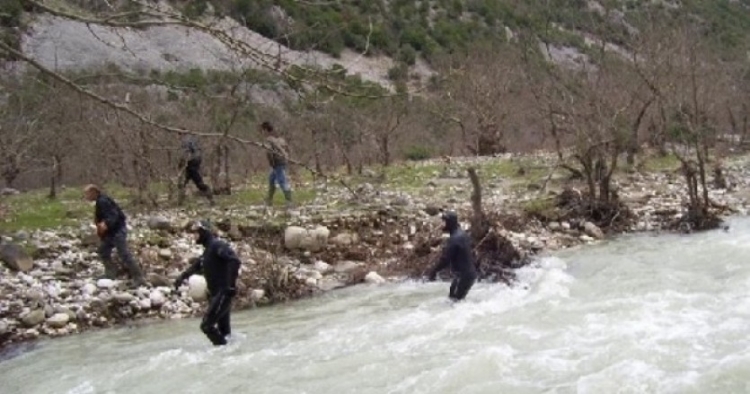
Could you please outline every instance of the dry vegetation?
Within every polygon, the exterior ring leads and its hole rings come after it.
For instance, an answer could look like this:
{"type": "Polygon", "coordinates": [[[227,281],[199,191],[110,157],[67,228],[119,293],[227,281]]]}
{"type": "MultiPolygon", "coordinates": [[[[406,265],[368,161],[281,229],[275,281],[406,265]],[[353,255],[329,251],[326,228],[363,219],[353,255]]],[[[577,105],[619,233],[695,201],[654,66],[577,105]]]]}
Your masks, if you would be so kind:
{"type": "MultiPolygon", "coordinates": [[[[394,94],[336,70],[312,70],[295,67],[274,67],[269,59],[259,59],[266,71],[206,72],[124,74],[116,68],[65,75],[42,67],[1,41],[0,50],[8,68],[18,60],[31,66],[21,75],[9,72],[0,77],[0,174],[6,186],[27,189],[47,187],[53,199],[60,184],[75,185],[86,182],[115,183],[135,190],[138,202],[158,206],[160,195],[174,196],[180,133],[200,135],[206,154],[204,171],[214,188],[230,192],[233,183],[243,182],[266,166],[255,125],[265,118],[273,121],[289,141],[296,164],[292,172],[325,175],[344,167],[352,175],[372,166],[385,167],[400,159],[417,160],[444,155],[488,155],[551,148],[559,153],[559,165],[585,181],[587,188],[582,208],[601,222],[616,221],[622,208],[610,182],[624,155],[628,166],[635,166],[643,145],[677,156],[693,189],[690,212],[699,228],[712,207],[706,192],[706,171],[713,171],[719,137],[730,133],[742,141],[746,140],[748,88],[745,63],[711,46],[709,25],[688,16],[665,23],[658,13],[642,15],[640,32],[621,39],[625,54],[608,50],[604,39],[587,48],[587,62],[578,68],[560,67],[543,58],[537,36],[520,28],[514,41],[478,40],[467,49],[434,55],[431,63],[440,74],[423,90],[394,94]],[[261,104],[259,97],[277,97],[273,104],[261,104]]],[[[103,11],[86,20],[120,27],[173,23],[202,28],[192,20],[143,8],[130,14],[117,16],[103,11]]],[[[253,51],[212,30],[206,29],[236,49],[238,56],[253,57],[253,51]]],[[[22,4],[32,9],[42,3],[24,0],[22,4]]]]}

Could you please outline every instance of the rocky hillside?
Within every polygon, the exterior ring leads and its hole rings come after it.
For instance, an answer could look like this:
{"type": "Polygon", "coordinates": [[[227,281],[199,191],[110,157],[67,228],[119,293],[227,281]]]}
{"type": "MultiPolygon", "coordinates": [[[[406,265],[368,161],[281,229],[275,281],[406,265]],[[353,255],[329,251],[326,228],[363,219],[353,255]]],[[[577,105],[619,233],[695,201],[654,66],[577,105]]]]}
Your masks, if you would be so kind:
{"type": "MultiPolygon", "coordinates": [[[[628,38],[636,34],[646,14],[667,19],[688,13],[710,27],[712,41],[729,53],[742,53],[750,32],[750,17],[747,0],[681,1],[587,0],[523,1],[518,0],[426,1],[400,0],[383,1],[305,2],[282,0],[189,0],[165,3],[119,1],[125,11],[157,9],[179,13],[244,41],[270,59],[276,58],[292,65],[315,65],[327,69],[337,64],[368,80],[390,87],[393,80],[424,79],[433,73],[435,63],[442,55],[458,51],[483,40],[514,40],[531,38],[545,44],[546,54],[556,61],[569,61],[586,54],[595,39],[603,38],[615,48],[627,50],[628,38]]],[[[139,29],[106,27],[54,16],[25,0],[7,0],[0,7],[0,21],[4,27],[4,39],[20,45],[24,52],[48,67],[60,70],[100,68],[109,65],[133,71],[205,69],[210,70],[238,70],[252,65],[253,61],[230,50],[215,37],[198,30],[172,25],[139,29]]],[[[38,3],[83,18],[95,18],[96,12],[113,12],[99,3],[81,0],[39,1],[38,3]]]]}

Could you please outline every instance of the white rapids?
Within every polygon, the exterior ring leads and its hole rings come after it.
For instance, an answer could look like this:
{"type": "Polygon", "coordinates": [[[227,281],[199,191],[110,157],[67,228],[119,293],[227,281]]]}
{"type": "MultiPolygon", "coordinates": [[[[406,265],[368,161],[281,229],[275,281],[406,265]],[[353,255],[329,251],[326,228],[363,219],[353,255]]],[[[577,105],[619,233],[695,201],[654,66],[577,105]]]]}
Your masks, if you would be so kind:
{"type": "Polygon", "coordinates": [[[255,393],[283,394],[406,393],[750,393],[750,219],[731,219],[731,229],[688,236],[666,235],[637,235],[544,257],[519,272],[519,284],[512,288],[499,284],[477,283],[464,302],[452,306],[447,300],[448,283],[403,283],[345,289],[315,299],[233,314],[233,335],[228,346],[214,349],[200,331],[198,319],[163,322],[133,328],[111,329],[42,342],[21,354],[0,362],[1,393],[255,393]]]}

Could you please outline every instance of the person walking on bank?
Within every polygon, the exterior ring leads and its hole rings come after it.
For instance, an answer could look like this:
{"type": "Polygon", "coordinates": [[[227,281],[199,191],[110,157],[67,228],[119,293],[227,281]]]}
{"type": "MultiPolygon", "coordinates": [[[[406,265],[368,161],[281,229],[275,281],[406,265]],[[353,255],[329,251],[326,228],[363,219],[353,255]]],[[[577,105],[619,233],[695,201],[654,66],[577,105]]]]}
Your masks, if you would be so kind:
{"type": "Polygon", "coordinates": [[[271,170],[269,177],[269,187],[267,196],[265,202],[267,206],[273,206],[273,198],[276,188],[277,183],[285,195],[287,209],[292,206],[292,192],[286,174],[286,169],[288,161],[288,147],[286,142],[283,137],[278,136],[270,122],[266,121],[261,124],[261,130],[266,136],[266,142],[267,156],[271,170]]]}
{"type": "Polygon", "coordinates": [[[443,231],[449,233],[450,235],[443,248],[440,259],[436,265],[428,271],[427,277],[429,281],[434,281],[438,272],[450,266],[454,278],[451,284],[449,292],[449,298],[454,301],[459,301],[464,299],[475,282],[477,275],[473,253],[470,238],[460,226],[457,214],[450,211],[444,213],[442,216],[444,223],[443,231]]]}
{"type": "Polygon", "coordinates": [[[126,217],[122,210],[113,199],[101,191],[98,186],[92,184],[85,187],[84,194],[86,200],[95,202],[95,214],[94,222],[96,226],[97,234],[101,240],[98,254],[105,268],[103,278],[116,279],[118,270],[112,259],[112,250],[116,249],[121,263],[125,265],[135,286],[146,285],[139,265],[134,259],[127,246],[127,230],[126,217]]]}
{"type": "Polygon", "coordinates": [[[226,337],[231,333],[230,322],[231,302],[236,293],[236,282],[241,262],[232,248],[226,242],[215,237],[208,222],[204,221],[195,221],[189,226],[189,231],[193,233],[196,243],[204,246],[204,251],[201,257],[193,260],[189,268],[179,275],[174,284],[174,288],[178,289],[182,283],[192,275],[201,272],[205,277],[210,297],[209,306],[202,320],[200,328],[214,345],[223,345],[227,343],[226,337]]]}
{"type": "Polygon", "coordinates": [[[202,157],[200,147],[195,139],[191,136],[187,136],[183,141],[182,145],[183,149],[183,157],[181,161],[181,166],[183,169],[184,175],[183,179],[179,182],[178,204],[182,205],[184,201],[187,184],[192,181],[203,195],[208,199],[210,204],[214,205],[213,193],[210,187],[205,184],[200,172],[201,168],[202,157]]]}

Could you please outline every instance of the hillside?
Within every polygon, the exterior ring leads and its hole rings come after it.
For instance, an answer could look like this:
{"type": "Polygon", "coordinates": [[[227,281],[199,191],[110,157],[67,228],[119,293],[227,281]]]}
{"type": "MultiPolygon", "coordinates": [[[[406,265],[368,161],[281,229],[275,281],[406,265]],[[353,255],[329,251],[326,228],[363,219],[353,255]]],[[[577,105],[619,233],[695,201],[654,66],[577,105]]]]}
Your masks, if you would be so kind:
{"type": "MultiPolygon", "coordinates": [[[[689,117],[711,129],[747,134],[746,52],[750,47],[750,1],[592,1],[564,0],[534,1],[495,0],[451,1],[255,1],[239,0],[148,2],[128,0],[106,3],[86,0],[6,0],[0,6],[3,41],[15,49],[0,48],[4,67],[24,66],[30,73],[2,79],[3,147],[0,151],[0,173],[6,185],[23,188],[115,179],[144,193],[150,182],[173,182],[178,131],[200,133],[206,146],[206,174],[213,184],[228,184],[266,167],[258,145],[258,121],[272,119],[288,138],[298,166],[321,173],[345,168],[350,174],[376,164],[386,166],[400,160],[421,160],[438,156],[485,155],[565,147],[604,146],[611,139],[626,142],[631,156],[645,143],[664,153],[674,138],[685,140],[689,117]],[[588,78],[588,70],[599,70],[597,79],[588,78]],[[388,91],[406,93],[382,99],[388,91]],[[692,85],[681,83],[698,74],[692,85]]],[[[573,164],[588,167],[610,154],[604,147],[573,164]]]]}
{"type": "MultiPolygon", "coordinates": [[[[391,87],[390,80],[407,80],[409,76],[428,77],[442,56],[464,50],[478,42],[518,39],[519,35],[529,35],[552,48],[549,54],[558,61],[589,51],[594,40],[603,39],[626,50],[631,36],[639,31],[646,14],[667,20],[683,15],[691,15],[708,25],[713,44],[729,53],[740,54],[750,32],[749,0],[622,1],[556,0],[551,1],[491,0],[458,1],[454,0],[415,1],[409,0],[336,1],[250,0],[188,0],[158,6],[229,32],[271,58],[280,57],[289,64],[313,64],[329,70],[336,63],[367,80],[391,87]]],[[[116,29],[50,16],[26,0],[7,0],[0,7],[0,22],[5,29],[3,36],[43,64],[58,69],[85,69],[111,65],[130,70],[230,70],[247,67],[248,61],[239,57],[224,45],[203,32],[177,26],[161,26],[144,29],[116,29]]],[[[114,12],[86,0],[40,1],[46,6],[86,17],[96,12],[114,12]]],[[[153,3],[120,1],[120,9],[126,11],[154,7],[153,3]]]]}

